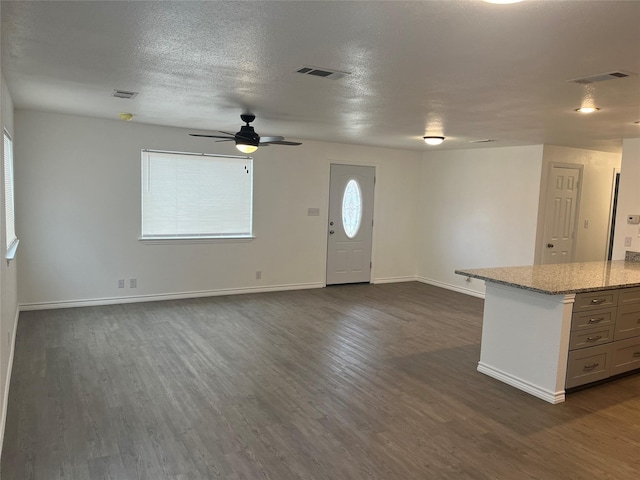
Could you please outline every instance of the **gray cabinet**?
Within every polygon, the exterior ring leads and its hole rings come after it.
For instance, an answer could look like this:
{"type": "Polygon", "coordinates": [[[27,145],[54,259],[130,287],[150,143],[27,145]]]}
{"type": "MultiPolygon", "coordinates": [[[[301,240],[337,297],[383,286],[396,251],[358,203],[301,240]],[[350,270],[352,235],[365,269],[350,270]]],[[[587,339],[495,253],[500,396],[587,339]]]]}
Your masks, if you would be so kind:
{"type": "Polygon", "coordinates": [[[577,294],[574,302],[569,347],[569,352],[565,387],[569,388],[608,378],[608,377],[640,368],[640,287],[577,294]]]}

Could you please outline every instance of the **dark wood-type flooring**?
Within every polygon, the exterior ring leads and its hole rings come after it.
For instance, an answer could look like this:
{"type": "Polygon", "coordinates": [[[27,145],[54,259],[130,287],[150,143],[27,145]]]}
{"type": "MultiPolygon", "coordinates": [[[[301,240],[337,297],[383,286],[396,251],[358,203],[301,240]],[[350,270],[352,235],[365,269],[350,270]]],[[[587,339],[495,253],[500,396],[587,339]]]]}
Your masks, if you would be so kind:
{"type": "Polygon", "coordinates": [[[566,403],[553,406],[477,372],[483,301],[474,298],[414,282],[401,284],[340,286],[323,289],[32,312],[20,314],[1,469],[1,480],[52,479],[273,479],[379,479],[383,480],[446,479],[640,479],[640,375],[570,394],[566,403]]]}

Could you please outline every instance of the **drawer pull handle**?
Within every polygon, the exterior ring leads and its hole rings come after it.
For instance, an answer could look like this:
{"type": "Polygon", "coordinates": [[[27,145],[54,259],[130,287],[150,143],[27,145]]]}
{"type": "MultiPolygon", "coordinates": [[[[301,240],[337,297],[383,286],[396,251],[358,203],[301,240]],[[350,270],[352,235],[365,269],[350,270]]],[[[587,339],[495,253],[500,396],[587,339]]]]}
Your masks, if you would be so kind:
{"type": "Polygon", "coordinates": [[[632,356],[635,357],[640,357],[640,351],[636,351],[638,352],[634,352],[632,356]]]}
{"type": "Polygon", "coordinates": [[[594,369],[595,367],[599,366],[599,363],[594,363],[589,365],[585,365],[584,368],[586,370],[594,369]]]}
{"type": "Polygon", "coordinates": [[[607,300],[603,298],[599,298],[601,299],[593,299],[591,300],[591,304],[598,305],[603,303],[607,300]]]}
{"type": "Polygon", "coordinates": [[[599,336],[591,337],[587,337],[586,341],[589,342],[594,342],[602,338],[602,335],[597,335],[599,336]]]}
{"type": "Polygon", "coordinates": [[[589,319],[588,323],[598,323],[604,320],[606,318],[602,317],[598,317],[600,318],[593,318],[589,319]]]}

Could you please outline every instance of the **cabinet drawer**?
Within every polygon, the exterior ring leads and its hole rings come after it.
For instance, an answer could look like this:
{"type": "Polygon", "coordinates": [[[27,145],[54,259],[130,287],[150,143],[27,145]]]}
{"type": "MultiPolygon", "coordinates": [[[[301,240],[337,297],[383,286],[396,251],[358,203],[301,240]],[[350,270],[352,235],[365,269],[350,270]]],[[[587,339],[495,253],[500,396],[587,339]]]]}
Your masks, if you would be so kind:
{"type": "Polygon", "coordinates": [[[573,313],[572,320],[571,330],[590,329],[597,326],[599,327],[611,325],[615,324],[617,309],[616,307],[610,307],[606,309],[573,313]]]}
{"type": "Polygon", "coordinates": [[[613,343],[613,352],[611,368],[611,375],[615,375],[621,373],[640,368],[640,337],[636,338],[632,338],[613,343]]]}
{"type": "Polygon", "coordinates": [[[618,290],[607,290],[603,291],[577,294],[575,300],[573,308],[573,312],[596,309],[600,309],[604,307],[616,306],[618,301],[618,290]]]}
{"type": "Polygon", "coordinates": [[[566,381],[566,388],[574,387],[595,381],[604,379],[610,376],[610,366],[613,344],[609,344],[586,348],[569,352],[566,381]]]}
{"type": "Polygon", "coordinates": [[[628,288],[620,290],[619,297],[618,305],[621,306],[631,304],[640,303],[640,288],[628,288]]]}
{"type": "Polygon", "coordinates": [[[640,304],[633,304],[618,308],[617,318],[616,316],[614,339],[616,340],[620,340],[637,336],[640,336],[640,304]]]}
{"type": "Polygon", "coordinates": [[[614,334],[614,325],[599,327],[588,330],[580,330],[572,332],[570,337],[569,350],[572,350],[585,348],[612,342],[614,334]]]}

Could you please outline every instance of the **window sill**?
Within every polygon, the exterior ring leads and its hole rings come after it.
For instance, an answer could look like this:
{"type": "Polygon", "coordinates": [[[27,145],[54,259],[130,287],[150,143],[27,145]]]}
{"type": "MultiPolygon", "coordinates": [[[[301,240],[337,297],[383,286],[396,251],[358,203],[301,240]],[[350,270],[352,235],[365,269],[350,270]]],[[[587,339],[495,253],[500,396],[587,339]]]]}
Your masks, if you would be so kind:
{"type": "Polygon", "coordinates": [[[148,238],[142,237],[138,239],[141,244],[151,245],[184,244],[199,244],[232,243],[243,243],[250,242],[257,237],[253,236],[243,236],[241,237],[195,237],[191,238],[187,237],[162,237],[148,238]]]}
{"type": "Polygon", "coordinates": [[[16,255],[19,242],[19,239],[16,239],[7,250],[5,257],[7,261],[7,264],[14,260],[16,255]]]}

